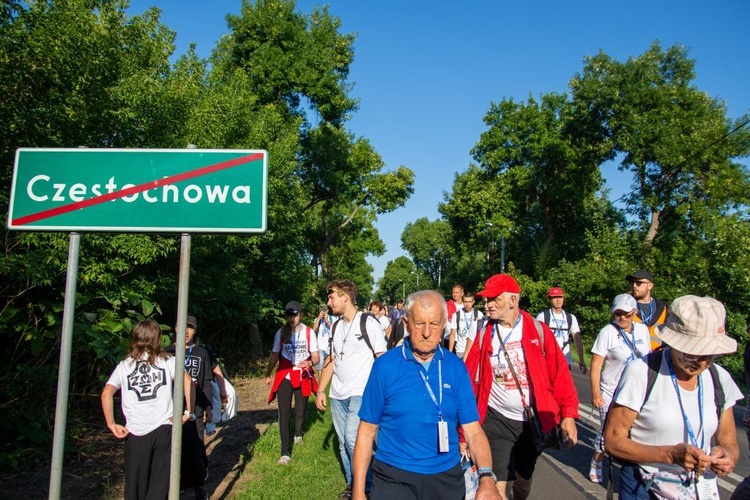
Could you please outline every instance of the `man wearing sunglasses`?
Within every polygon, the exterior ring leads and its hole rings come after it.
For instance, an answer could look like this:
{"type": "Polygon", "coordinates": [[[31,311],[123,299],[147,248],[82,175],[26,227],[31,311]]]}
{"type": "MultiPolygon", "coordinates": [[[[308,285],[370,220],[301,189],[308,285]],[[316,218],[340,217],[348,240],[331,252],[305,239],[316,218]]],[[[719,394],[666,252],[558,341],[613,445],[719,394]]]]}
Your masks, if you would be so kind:
{"type": "Polygon", "coordinates": [[[650,333],[651,348],[656,349],[661,343],[656,330],[657,326],[663,324],[666,320],[668,313],[668,308],[665,302],[652,296],[652,290],[654,286],[654,279],[651,273],[640,268],[625,278],[630,283],[631,295],[637,300],[637,310],[633,321],[645,324],[648,328],[650,333]]]}

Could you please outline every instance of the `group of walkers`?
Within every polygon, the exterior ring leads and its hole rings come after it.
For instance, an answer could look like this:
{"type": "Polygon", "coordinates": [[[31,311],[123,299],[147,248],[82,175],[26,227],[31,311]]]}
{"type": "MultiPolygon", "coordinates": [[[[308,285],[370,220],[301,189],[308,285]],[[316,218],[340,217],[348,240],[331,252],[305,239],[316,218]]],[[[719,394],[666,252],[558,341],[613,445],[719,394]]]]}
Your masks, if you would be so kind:
{"type": "MultiPolygon", "coordinates": [[[[312,328],[303,324],[301,303],[292,300],[285,307],[286,322],[276,333],[266,373],[270,402],[278,398],[281,446],[280,465],[292,464],[292,445],[302,445],[308,398],[313,395],[318,411],[331,410],[346,486],[339,499],[460,499],[467,495],[479,499],[528,498],[537,459],[548,447],[572,448],[578,441],[579,399],[572,376],[572,342],[580,372],[588,373],[578,319],[563,308],[565,293],[557,286],[548,291],[550,306],[535,317],[520,308],[521,287],[509,274],[496,274],[485,282],[483,291],[473,294],[456,285],[448,302],[434,290],[417,291],[388,312],[382,304],[373,301],[367,313],[357,307],[357,287],[351,280],[332,280],[326,287],[327,303],[319,309],[312,328]],[[474,309],[476,297],[484,300],[484,311],[474,309]],[[474,482],[464,481],[473,462],[474,482]],[[292,401],[295,418],[291,434],[292,401]]],[[[593,406],[599,410],[601,429],[595,440],[588,479],[602,483],[605,452],[620,465],[620,499],[719,498],[717,478],[730,474],[739,457],[732,407],[743,395],[726,371],[713,363],[716,356],[737,351],[736,341],[725,334],[725,308],[712,297],[683,296],[669,306],[651,296],[653,276],[641,269],[628,277],[632,293],[616,295],[611,305],[612,321],[602,328],[593,344],[590,371],[593,406]]],[[[153,381],[168,380],[174,366],[138,325],[129,356],[115,371],[102,396],[108,426],[118,438],[128,433],[111,419],[111,396],[117,389],[127,387],[129,402],[132,398],[129,374],[146,374],[152,385],[148,404],[162,408],[157,430],[144,429],[149,440],[126,453],[128,484],[142,492],[149,473],[144,464],[132,465],[128,457],[156,445],[168,431],[171,402],[153,381]]],[[[196,384],[186,384],[187,424],[203,409],[200,396],[190,391],[196,384]]],[[[125,408],[131,406],[123,393],[123,408],[131,435],[136,433],[129,420],[143,415],[125,408]]]]}

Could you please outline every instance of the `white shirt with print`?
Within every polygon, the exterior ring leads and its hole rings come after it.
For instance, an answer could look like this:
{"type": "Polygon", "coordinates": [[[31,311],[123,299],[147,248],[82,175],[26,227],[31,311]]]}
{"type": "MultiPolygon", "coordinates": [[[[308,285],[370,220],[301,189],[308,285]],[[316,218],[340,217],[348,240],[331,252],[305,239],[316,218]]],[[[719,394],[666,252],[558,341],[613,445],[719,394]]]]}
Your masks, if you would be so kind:
{"type": "Polygon", "coordinates": [[[130,433],[136,436],[144,436],[162,425],[169,424],[173,411],[172,397],[175,372],[175,358],[170,356],[166,359],[158,357],[153,365],[146,362],[145,357],[141,360],[136,361],[129,357],[119,363],[106,383],[121,390],[121,408],[126,420],[126,427],[130,433]]]}
{"type": "Polygon", "coordinates": [[[526,417],[523,408],[521,394],[502,350],[498,335],[502,336],[515,371],[518,377],[527,404],[533,405],[533,395],[526,368],[525,355],[521,344],[523,325],[523,321],[519,321],[512,329],[497,325],[497,328],[493,331],[492,344],[493,353],[491,359],[494,378],[489,398],[489,406],[508,418],[517,421],[525,421],[526,417]]]}

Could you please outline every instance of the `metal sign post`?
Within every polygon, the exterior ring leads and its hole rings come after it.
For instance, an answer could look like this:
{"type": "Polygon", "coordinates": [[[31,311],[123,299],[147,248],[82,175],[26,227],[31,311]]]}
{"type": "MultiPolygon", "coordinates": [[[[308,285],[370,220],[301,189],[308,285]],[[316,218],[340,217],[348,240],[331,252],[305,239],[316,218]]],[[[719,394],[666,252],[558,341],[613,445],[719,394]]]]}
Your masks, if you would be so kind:
{"type": "Polygon", "coordinates": [[[191,238],[189,234],[182,234],[181,239],[181,249],[178,287],[177,328],[175,343],[175,372],[173,410],[173,419],[170,466],[171,470],[170,479],[169,500],[179,500],[180,494],[180,481],[181,459],[183,401],[184,383],[186,327],[190,264],[191,238]]]}
{"type": "Polygon", "coordinates": [[[49,499],[59,499],[61,492],[61,484],[67,416],[68,398],[73,331],[73,321],[75,314],[75,303],[80,243],[80,235],[76,233],[70,233],[69,240],[68,267],[67,271],[61,341],[54,432],[49,495],[49,499]]]}

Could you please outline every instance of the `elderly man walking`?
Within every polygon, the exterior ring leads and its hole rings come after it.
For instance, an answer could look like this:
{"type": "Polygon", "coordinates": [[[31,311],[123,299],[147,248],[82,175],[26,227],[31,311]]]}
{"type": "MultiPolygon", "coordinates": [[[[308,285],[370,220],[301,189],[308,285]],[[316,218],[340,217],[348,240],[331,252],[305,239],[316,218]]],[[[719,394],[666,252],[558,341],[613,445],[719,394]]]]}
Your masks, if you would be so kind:
{"type": "Polygon", "coordinates": [[[578,397],[567,361],[550,329],[519,308],[520,286],[509,274],[497,274],[486,280],[485,289],[477,294],[486,298],[489,321],[477,334],[466,360],[466,366],[474,385],[482,425],[491,447],[493,470],[497,477],[497,488],[502,498],[510,498],[507,490],[512,489],[514,500],[523,500],[529,496],[535,464],[540,453],[536,448],[533,428],[528,419],[528,413],[532,411],[537,415],[542,431],[547,434],[559,425],[561,445],[570,448],[577,442],[578,397]]]}
{"type": "Polygon", "coordinates": [[[465,494],[463,470],[460,464],[458,425],[462,429],[480,478],[476,499],[499,499],[492,471],[489,445],[480,425],[471,383],[464,365],[457,357],[440,346],[447,313],[444,299],[435,290],[413,292],[406,301],[405,325],[409,333],[401,347],[391,350],[375,363],[364,393],[353,463],[354,475],[354,498],[363,500],[365,496],[365,480],[376,436],[378,445],[372,465],[373,485],[370,499],[409,499],[460,500],[465,494]]]}

